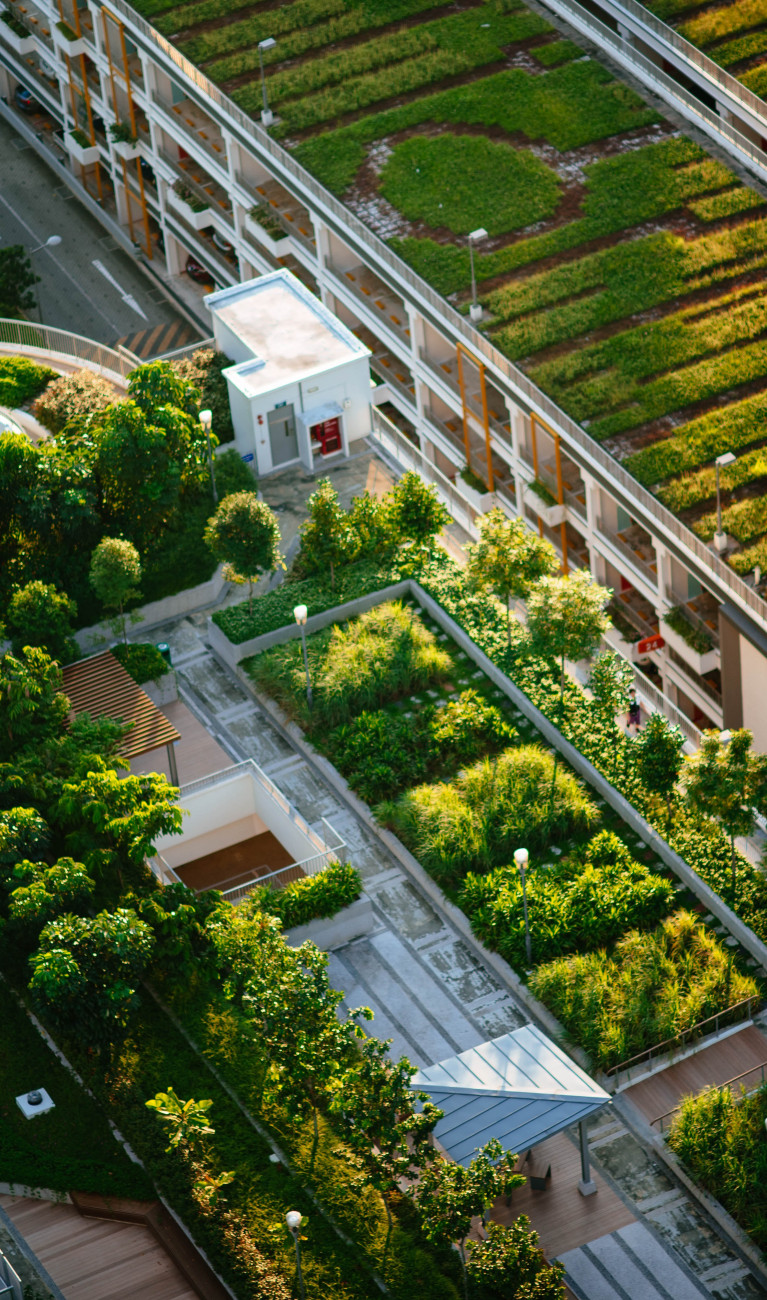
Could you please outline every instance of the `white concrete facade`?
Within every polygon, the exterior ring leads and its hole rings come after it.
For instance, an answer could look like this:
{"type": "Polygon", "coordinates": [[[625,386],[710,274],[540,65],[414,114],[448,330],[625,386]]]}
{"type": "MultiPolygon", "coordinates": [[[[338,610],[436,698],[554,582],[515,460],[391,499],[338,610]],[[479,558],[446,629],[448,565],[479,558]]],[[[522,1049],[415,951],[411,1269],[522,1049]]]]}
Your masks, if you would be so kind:
{"type": "MultiPolygon", "coordinates": [[[[371,348],[370,367],[382,383],[373,395],[373,435],[403,467],[414,467],[443,486],[451,508],[473,530],[476,504],[454,476],[467,462],[467,443],[481,450],[475,471],[492,456],[495,500],[552,538],[569,566],[587,565],[599,580],[613,587],[633,633],[612,638],[635,661],[640,658],[635,637],[651,635],[670,608],[700,599],[706,608],[690,616],[710,638],[714,678],[701,676],[701,656],[681,638],[643,657],[654,668],[644,696],[671,715],[698,725],[729,725],[739,715],[746,724],[766,669],[767,605],[751,588],[632,478],[444,300],[418,277],[246,115],[121,0],[104,10],[95,0],[88,0],[84,33],[91,110],[109,123],[132,112],[138,124],[139,152],[152,174],[116,155],[114,146],[96,131],[108,228],[125,243],[134,242],[167,277],[182,274],[187,256],[194,254],[224,289],[287,265],[351,333],[362,335],[371,348]],[[718,629],[718,606],[726,602],[740,611],[741,633],[752,650],[740,655],[727,688],[728,662],[718,629]],[[179,180],[206,204],[207,228],[200,215],[168,195],[179,180]],[[375,409],[387,400],[409,424],[409,438],[402,437],[375,409]],[[471,393],[481,364],[489,407],[486,423],[471,393]],[[109,24],[121,29],[127,55],[118,68],[109,24]],[[458,347],[468,368],[468,396],[464,404],[457,364],[458,347]],[[553,494],[554,508],[528,490],[534,478],[553,494]],[[211,239],[213,230],[232,247],[227,257],[211,239]]],[[[16,53],[0,23],[0,90],[12,105],[15,86],[28,85],[64,131],[74,125],[69,87],[84,80],[79,59],[65,59],[42,32],[59,17],[50,0],[29,0],[40,17],[34,36],[39,58],[57,73],[54,85],[16,53]]],[[[93,169],[82,171],[45,133],[38,139],[15,110],[0,103],[0,109],[76,188],[83,181],[94,191],[93,169]]],[[[246,357],[231,353],[241,373],[229,376],[239,446],[254,410],[246,357]]],[[[325,393],[309,394],[298,383],[292,404],[301,411],[324,404],[325,393]]],[[[260,473],[274,465],[267,439],[242,455],[257,455],[260,473]]]]}

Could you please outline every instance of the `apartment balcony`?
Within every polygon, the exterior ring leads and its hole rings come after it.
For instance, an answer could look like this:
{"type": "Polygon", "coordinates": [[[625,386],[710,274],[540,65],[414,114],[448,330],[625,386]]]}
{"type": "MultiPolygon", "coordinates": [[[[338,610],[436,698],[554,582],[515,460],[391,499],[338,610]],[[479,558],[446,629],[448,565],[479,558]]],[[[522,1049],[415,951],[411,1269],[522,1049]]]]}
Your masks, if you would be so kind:
{"type": "Polygon", "coordinates": [[[162,149],[159,156],[170,168],[182,187],[188,191],[193,200],[192,207],[203,205],[199,212],[192,212],[190,205],[173,190],[167,191],[170,203],[196,230],[220,220],[225,230],[230,230],[232,217],[232,200],[226,189],[215,181],[191,158],[178,159],[162,149]],[[207,215],[207,219],[198,222],[197,218],[202,216],[203,209],[207,215]],[[188,212],[183,211],[184,207],[189,208],[188,212]]]}
{"type": "MultiPolygon", "coordinates": [[[[510,426],[504,403],[500,395],[488,383],[486,390],[488,425],[491,433],[505,450],[510,446],[510,426]]],[[[461,387],[457,356],[437,361],[422,347],[419,351],[420,360],[428,366],[431,373],[462,403],[461,387]]],[[[467,407],[470,413],[484,430],[484,415],[478,368],[467,360],[463,368],[464,380],[464,395],[467,407]]]]}
{"type": "Polygon", "coordinates": [[[336,268],[330,259],[326,257],[326,265],[351,296],[365,306],[369,314],[373,316],[384,330],[405,346],[407,353],[411,352],[411,339],[407,314],[402,300],[381,281],[371,270],[360,264],[342,271],[336,268]]]}
{"type": "Polygon", "coordinates": [[[677,672],[672,672],[671,676],[675,683],[704,713],[708,712],[717,726],[722,726],[722,705],[721,674],[718,669],[711,670],[704,675],[698,674],[685,659],[669,646],[667,663],[677,672]]]}
{"type": "Polygon", "coordinates": [[[245,232],[253,245],[261,251],[265,249],[276,261],[286,257],[293,251],[291,236],[287,234],[278,215],[267,206],[258,204],[246,214],[244,225],[245,232]]]}
{"type": "Polygon", "coordinates": [[[11,49],[16,55],[22,57],[32,53],[37,47],[36,37],[31,30],[24,26],[20,19],[13,15],[15,21],[20,28],[16,30],[4,20],[0,20],[0,42],[11,49]]]}
{"type": "Polygon", "coordinates": [[[238,183],[253,200],[256,205],[265,207],[271,216],[278,221],[285,233],[312,255],[312,262],[316,262],[316,243],[313,223],[308,210],[281,185],[275,181],[254,183],[247,180],[241,173],[237,173],[236,178],[238,183]]]}
{"type": "Polygon", "coordinates": [[[161,108],[173,121],[174,125],[187,139],[194,154],[203,154],[225,173],[228,169],[227,155],[225,141],[220,129],[206,113],[190,100],[184,99],[176,103],[154,90],[151,97],[152,102],[161,108]]]}
{"type": "Polygon", "coordinates": [[[638,525],[632,524],[621,530],[614,529],[598,518],[596,527],[599,540],[624,563],[618,565],[619,571],[627,566],[630,579],[636,576],[654,593],[658,590],[657,559],[650,535],[638,525]]]}
{"type": "Polygon", "coordinates": [[[17,22],[26,29],[32,41],[31,45],[19,35],[17,40],[22,48],[18,48],[12,38],[14,34],[5,22],[0,22],[0,33],[4,41],[11,45],[17,54],[25,56],[37,48],[52,59],[54,55],[52,28],[58,17],[58,12],[52,13],[43,4],[28,0],[21,3],[16,0],[10,0],[5,9],[17,22]]]}

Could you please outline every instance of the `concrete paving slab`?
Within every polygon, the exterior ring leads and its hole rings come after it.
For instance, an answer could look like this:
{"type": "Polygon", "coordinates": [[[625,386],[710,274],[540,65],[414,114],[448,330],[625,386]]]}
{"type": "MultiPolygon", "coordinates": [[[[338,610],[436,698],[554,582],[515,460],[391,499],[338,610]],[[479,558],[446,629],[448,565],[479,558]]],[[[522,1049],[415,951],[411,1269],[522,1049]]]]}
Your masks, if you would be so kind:
{"type": "MultiPolygon", "coordinates": [[[[449,1035],[451,1040],[459,1045],[458,1051],[466,1051],[483,1041],[479,1028],[468,1016],[462,1013],[453,999],[447,995],[437,982],[432,980],[428,989],[428,1004],[430,1013],[439,1022],[445,1035],[449,1035]]],[[[412,990],[420,1001],[420,992],[424,985],[424,967],[408,950],[401,940],[390,931],[384,931],[371,937],[371,945],[396,977],[412,990]]]]}
{"type": "Polygon", "coordinates": [[[179,674],[216,718],[232,709],[237,705],[247,702],[249,697],[209,655],[203,659],[195,660],[180,667],[179,674]]]}
{"type": "Polygon", "coordinates": [[[344,810],[335,795],[314,773],[304,762],[302,765],[283,774],[279,783],[282,790],[307,821],[312,822],[324,816],[335,824],[335,819],[344,810]]]}
{"type": "Polygon", "coordinates": [[[294,755],[290,746],[274,729],[265,724],[265,717],[256,711],[251,710],[226,723],[226,729],[237,748],[241,751],[244,757],[251,758],[269,774],[275,765],[283,762],[294,755]]]}
{"type": "Polygon", "coordinates": [[[723,1264],[731,1257],[731,1253],[717,1233],[706,1223],[688,1197],[681,1197],[678,1201],[651,1211],[645,1216],[674,1248],[683,1260],[697,1270],[707,1271],[723,1264]]]}
{"type": "MultiPolygon", "coordinates": [[[[461,939],[451,935],[448,941],[423,950],[423,956],[437,977],[445,981],[453,995],[461,1005],[468,1006],[492,993],[501,991],[501,985],[490,972],[480,962],[461,939]]],[[[523,1023],[528,1022],[526,1015],[523,1023]]]]}
{"type": "Polygon", "coordinates": [[[436,987],[425,980],[418,989],[411,989],[389,971],[370,941],[362,941],[340,951],[344,959],[355,973],[360,983],[377,1003],[384,1008],[391,1021],[403,1031],[412,1043],[419,1046],[421,1060],[429,1064],[443,1060],[461,1050],[448,1034],[442,1030],[428,1009],[436,987]]]}
{"type": "Polygon", "coordinates": [[[681,1267],[651,1232],[638,1221],[616,1231],[615,1236],[634,1256],[653,1277],[658,1279],[675,1300],[699,1300],[705,1294],[681,1267]]]}
{"type": "Polygon", "coordinates": [[[391,1040],[391,1055],[394,1060],[405,1056],[414,1064],[422,1068],[430,1063],[422,1054],[418,1043],[407,1034],[401,1024],[387,1015],[374,991],[360,984],[356,972],[351,967],[346,956],[347,948],[330,953],[329,972],[332,985],[345,993],[344,1001],[347,1007],[367,1005],[374,1011],[374,1019],[371,1023],[371,1031],[378,1037],[391,1040]]]}
{"type": "Polygon", "coordinates": [[[397,882],[375,890],[373,896],[377,907],[391,924],[393,928],[415,943],[427,937],[433,938],[444,933],[444,924],[431,907],[408,881],[401,877],[397,882]]]}
{"type": "Polygon", "coordinates": [[[633,1200],[640,1203],[669,1190],[675,1190],[674,1185],[654,1159],[644,1150],[630,1133],[624,1132],[613,1139],[600,1142],[596,1148],[599,1162],[633,1200]]]}

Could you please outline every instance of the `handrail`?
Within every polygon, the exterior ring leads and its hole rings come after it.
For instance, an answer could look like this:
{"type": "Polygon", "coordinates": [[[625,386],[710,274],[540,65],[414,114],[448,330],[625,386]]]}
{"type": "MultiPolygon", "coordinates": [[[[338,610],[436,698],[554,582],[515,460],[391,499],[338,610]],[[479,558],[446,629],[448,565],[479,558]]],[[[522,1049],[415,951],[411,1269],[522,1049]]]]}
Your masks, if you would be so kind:
{"type": "Polygon", "coordinates": [[[296,863],[293,863],[222,892],[222,898],[234,905],[242,901],[251,893],[264,886],[274,886],[281,889],[299,879],[316,875],[334,863],[340,860],[335,850],[329,849],[296,863]]]}
{"type": "Polygon", "coordinates": [[[620,1074],[642,1063],[651,1062],[653,1058],[674,1050],[677,1046],[682,1046],[695,1036],[701,1036],[700,1032],[706,1026],[714,1022],[714,1033],[718,1032],[719,1022],[731,1013],[745,1009],[745,1018],[750,1018],[752,1006],[760,1007],[760,999],[753,996],[742,1000],[694,1025],[674,1036],[654,1045],[646,1050],[611,1067],[605,1071],[606,1077],[618,1079],[620,1074]]]}
{"type": "Polygon", "coordinates": [[[43,351],[52,354],[70,356],[92,366],[115,373],[125,379],[136,367],[136,363],[130,361],[122,354],[104,345],[68,331],[36,323],[7,318],[0,318],[0,344],[4,343],[35,352],[43,351]]]}
{"type": "MultiPolygon", "coordinates": [[[[728,1088],[744,1079],[758,1070],[761,1074],[760,1083],[765,1083],[765,1070],[767,1070],[767,1060],[720,1084],[714,1085],[718,1091],[728,1088]]],[[[661,1134],[664,1130],[664,1121],[677,1114],[682,1108],[681,1100],[675,1107],[650,1121],[651,1128],[659,1124],[661,1134]]]]}
{"type": "MultiPolygon", "coordinates": [[[[353,241],[391,274],[395,285],[403,283],[432,314],[438,326],[464,342],[513,390],[514,398],[557,429],[580,451],[584,465],[621,497],[635,518],[639,512],[652,519],[659,537],[674,549],[682,548],[697,577],[707,576],[709,586],[713,578],[736,604],[755,615],[763,627],[767,628],[767,603],[702,542],[564,412],[464,317],[408,266],[346,206],[316,181],[265,129],[242,110],[124,0],[111,0],[111,8],[123,16],[135,37],[172,66],[174,75],[183,78],[192,97],[203,96],[201,107],[209,110],[210,102],[220,107],[228,119],[227,128],[240,136],[247,146],[268,157],[275,171],[288,178],[308,207],[320,205],[331,217],[345,241],[353,241]]],[[[696,121],[726,136],[740,153],[767,174],[767,154],[719,118],[641,54],[632,49],[632,67],[644,69],[656,84],[664,85],[677,99],[683,99],[696,121]]],[[[622,62],[627,60],[616,35],[571,0],[572,6],[600,27],[600,36],[622,62]]]]}

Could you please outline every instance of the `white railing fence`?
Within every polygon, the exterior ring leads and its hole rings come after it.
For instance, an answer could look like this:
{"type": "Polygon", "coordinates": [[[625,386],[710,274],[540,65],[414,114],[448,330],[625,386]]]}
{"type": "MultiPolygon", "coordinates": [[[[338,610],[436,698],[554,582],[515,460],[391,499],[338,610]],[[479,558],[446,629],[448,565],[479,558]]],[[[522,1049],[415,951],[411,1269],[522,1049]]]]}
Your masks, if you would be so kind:
{"type": "Polygon", "coordinates": [[[136,367],[136,363],[111,348],[68,331],[30,322],[4,318],[0,318],[0,344],[10,345],[22,352],[29,352],[43,360],[41,353],[69,357],[88,366],[111,372],[125,379],[136,367]]]}

